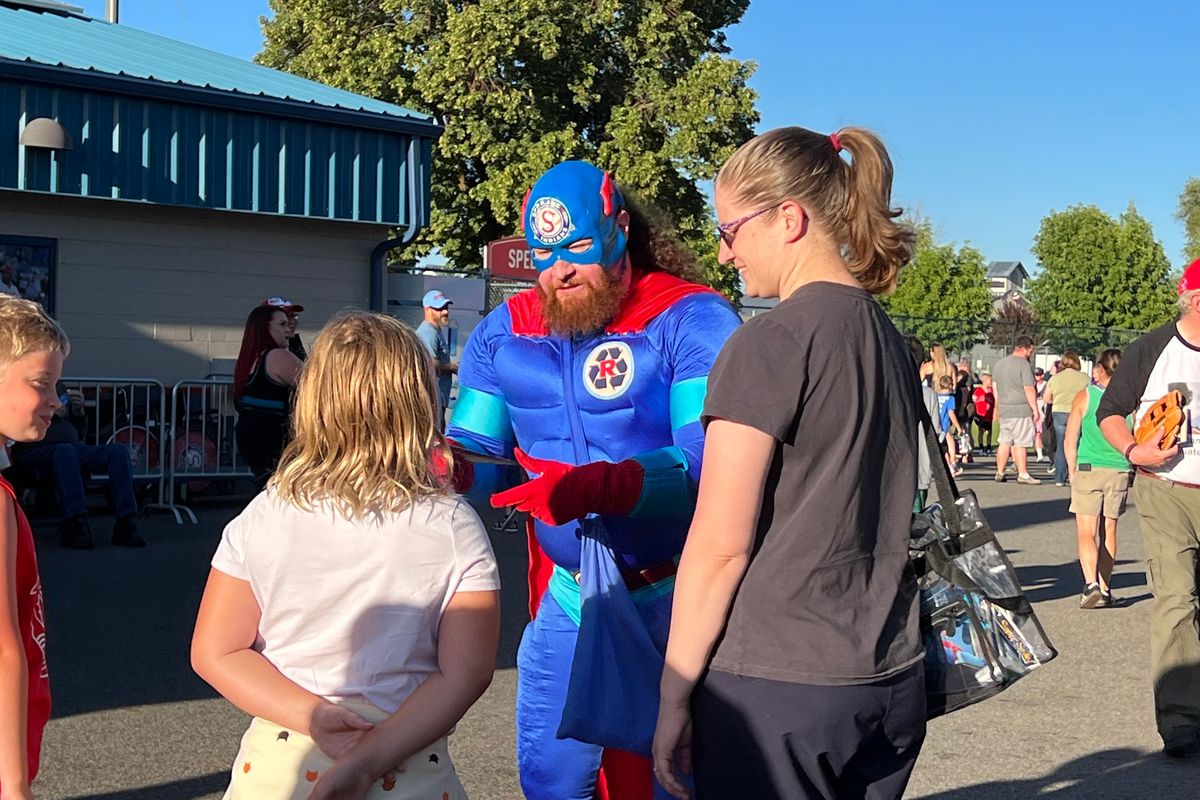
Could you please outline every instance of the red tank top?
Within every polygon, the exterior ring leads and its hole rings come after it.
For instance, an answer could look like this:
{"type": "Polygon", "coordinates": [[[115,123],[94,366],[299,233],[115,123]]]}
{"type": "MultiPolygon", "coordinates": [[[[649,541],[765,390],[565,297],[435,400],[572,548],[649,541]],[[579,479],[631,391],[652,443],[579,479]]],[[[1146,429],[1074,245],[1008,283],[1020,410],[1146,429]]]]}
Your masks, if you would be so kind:
{"type": "Polygon", "coordinates": [[[972,394],[972,398],[975,405],[975,414],[984,420],[991,419],[993,415],[994,399],[994,393],[990,390],[986,390],[981,386],[975,388],[972,394]]]}
{"type": "Polygon", "coordinates": [[[45,654],[45,620],[42,589],[38,571],[33,535],[27,519],[16,498],[13,487],[4,479],[0,477],[0,488],[13,498],[17,523],[17,540],[15,574],[18,620],[28,668],[27,750],[30,782],[38,772],[43,731],[49,719],[51,702],[48,672],[45,654]]]}

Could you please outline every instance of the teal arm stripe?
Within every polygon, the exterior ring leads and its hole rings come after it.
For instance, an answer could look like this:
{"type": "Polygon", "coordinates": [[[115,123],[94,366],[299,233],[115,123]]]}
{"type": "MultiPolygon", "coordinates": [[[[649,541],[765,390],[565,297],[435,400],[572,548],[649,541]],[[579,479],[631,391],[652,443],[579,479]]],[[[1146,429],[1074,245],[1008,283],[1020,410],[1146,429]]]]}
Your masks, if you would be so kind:
{"type": "Polygon", "coordinates": [[[451,419],[452,426],[500,441],[510,443],[515,441],[510,418],[505,402],[502,398],[483,392],[464,387],[460,389],[460,393],[454,408],[451,419]]]}
{"type": "Polygon", "coordinates": [[[643,466],[645,473],[642,493],[630,515],[634,517],[647,517],[685,514],[691,506],[687,467],[687,458],[679,447],[671,446],[640,454],[633,459],[643,466]]]}
{"type": "Polygon", "coordinates": [[[551,574],[547,588],[562,609],[573,622],[577,625],[581,624],[581,610],[582,602],[580,585],[572,574],[560,566],[555,565],[551,574]]]}
{"type": "Polygon", "coordinates": [[[671,427],[673,431],[700,420],[707,391],[707,375],[674,383],[670,388],[670,413],[671,427]]]}

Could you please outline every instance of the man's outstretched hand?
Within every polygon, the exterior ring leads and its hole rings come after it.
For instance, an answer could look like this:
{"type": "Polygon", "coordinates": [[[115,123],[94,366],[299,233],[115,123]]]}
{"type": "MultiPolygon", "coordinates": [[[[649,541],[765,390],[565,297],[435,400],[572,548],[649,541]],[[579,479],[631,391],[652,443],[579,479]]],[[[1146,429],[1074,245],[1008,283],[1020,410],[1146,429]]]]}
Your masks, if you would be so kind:
{"type": "Polygon", "coordinates": [[[640,497],[644,479],[644,468],[636,461],[628,460],[617,463],[598,461],[575,467],[558,461],[533,458],[519,448],[515,452],[516,459],[534,478],[523,484],[492,496],[491,505],[496,508],[513,506],[548,524],[560,525],[591,513],[625,515],[630,513],[640,497]]]}

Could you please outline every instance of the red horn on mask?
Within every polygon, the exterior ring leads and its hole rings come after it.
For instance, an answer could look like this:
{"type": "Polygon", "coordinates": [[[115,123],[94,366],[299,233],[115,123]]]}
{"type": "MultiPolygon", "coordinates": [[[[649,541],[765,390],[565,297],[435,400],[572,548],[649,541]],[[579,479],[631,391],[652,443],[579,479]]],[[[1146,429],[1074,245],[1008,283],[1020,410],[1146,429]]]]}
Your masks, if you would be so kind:
{"type": "Polygon", "coordinates": [[[524,235],[525,229],[525,222],[528,205],[532,190],[532,187],[529,187],[525,195],[522,204],[520,217],[521,231],[524,235]]]}
{"type": "Polygon", "coordinates": [[[604,175],[600,189],[600,193],[603,201],[603,212],[604,216],[611,216],[613,212],[614,185],[610,175],[606,172],[604,175]]]}

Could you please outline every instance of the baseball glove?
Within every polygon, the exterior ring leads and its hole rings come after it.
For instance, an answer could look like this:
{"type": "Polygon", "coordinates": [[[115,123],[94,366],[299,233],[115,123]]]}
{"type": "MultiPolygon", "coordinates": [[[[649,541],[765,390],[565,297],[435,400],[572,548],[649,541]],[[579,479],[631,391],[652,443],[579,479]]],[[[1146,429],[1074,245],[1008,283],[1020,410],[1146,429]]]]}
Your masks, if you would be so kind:
{"type": "Polygon", "coordinates": [[[1161,440],[1156,443],[1159,449],[1165,450],[1173,446],[1178,440],[1185,418],[1184,407],[1187,401],[1179,390],[1172,390],[1150,406],[1135,430],[1135,439],[1138,445],[1153,440],[1157,429],[1161,426],[1164,431],[1161,440]]]}

